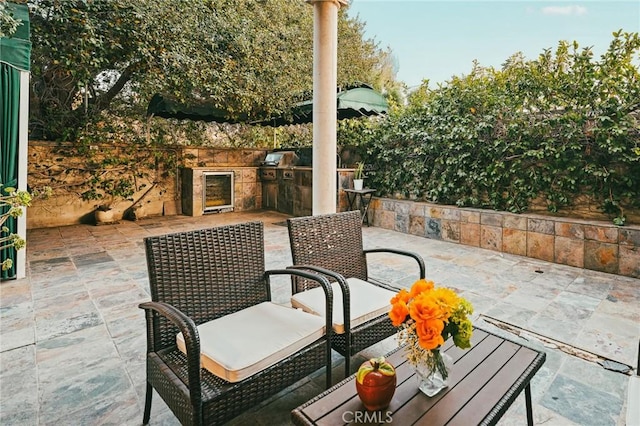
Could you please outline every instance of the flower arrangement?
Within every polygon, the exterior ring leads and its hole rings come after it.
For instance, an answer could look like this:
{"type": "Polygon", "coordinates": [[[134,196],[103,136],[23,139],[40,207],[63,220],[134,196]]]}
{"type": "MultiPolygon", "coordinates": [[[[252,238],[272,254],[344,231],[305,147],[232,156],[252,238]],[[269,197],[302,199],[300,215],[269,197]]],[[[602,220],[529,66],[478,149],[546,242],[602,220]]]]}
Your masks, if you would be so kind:
{"type": "Polygon", "coordinates": [[[423,363],[430,372],[438,371],[445,381],[448,376],[447,369],[439,349],[450,336],[453,340],[454,345],[464,350],[471,346],[472,325],[469,317],[473,312],[473,307],[468,301],[460,297],[452,290],[444,287],[436,288],[433,282],[421,279],[414,283],[409,291],[402,289],[391,300],[392,307],[389,316],[394,326],[399,328],[398,338],[401,344],[406,344],[408,361],[416,367],[423,363]]]}

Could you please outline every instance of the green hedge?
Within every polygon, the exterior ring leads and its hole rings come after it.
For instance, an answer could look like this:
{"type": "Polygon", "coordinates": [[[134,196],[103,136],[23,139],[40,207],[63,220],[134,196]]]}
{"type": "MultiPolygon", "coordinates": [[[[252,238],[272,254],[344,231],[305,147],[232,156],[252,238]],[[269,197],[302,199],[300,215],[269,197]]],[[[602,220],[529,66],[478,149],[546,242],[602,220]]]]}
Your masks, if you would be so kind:
{"type": "Polygon", "coordinates": [[[407,107],[396,111],[386,120],[359,134],[366,140],[366,160],[371,168],[369,185],[375,186],[381,195],[474,207],[520,212],[527,210],[534,199],[545,199],[550,212],[571,205],[579,195],[590,195],[620,224],[624,223],[624,209],[640,207],[640,73],[637,65],[640,59],[640,39],[637,33],[614,33],[614,38],[607,52],[595,61],[591,49],[579,49],[577,43],[560,42],[555,54],[548,50],[533,61],[526,61],[519,53],[508,59],[501,70],[487,69],[475,64],[469,75],[455,78],[432,91],[426,83],[413,94],[407,107]]]}

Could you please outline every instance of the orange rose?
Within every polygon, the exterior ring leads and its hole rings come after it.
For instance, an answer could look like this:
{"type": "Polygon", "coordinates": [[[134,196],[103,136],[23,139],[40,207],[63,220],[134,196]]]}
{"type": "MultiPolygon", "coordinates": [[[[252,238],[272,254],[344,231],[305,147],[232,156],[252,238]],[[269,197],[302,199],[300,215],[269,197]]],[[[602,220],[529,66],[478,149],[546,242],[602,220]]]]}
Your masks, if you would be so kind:
{"type": "Polygon", "coordinates": [[[409,311],[412,318],[416,321],[426,321],[434,319],[440,319],[442,316],[442,312],[439,305],[436,302],[428,293],[423,293],[412,300],[409,307],[409,311]]]}
{"type": "Polygon", "coordinates": [[[405,303],[405,304],[409,302],[410,298],[409,294],[406,289],[401,289],[397,294],[397,295],[392,298],[390,302],[393,305],[401,301],[405,303]]]}
{"type": "Polygon", "coordinates": [[[399,301],[393,304],[391,309],[389,313],[389,316],[391,320],[393,325],[396,327],[400,326],[405,320],[409,312],[407,305],[404,301],[399,301]]]}
{"type": "Polygon", "coordinates": [[[410,291],[410,298],[414,298],[415,297],[423,292],[427,292],[433,289],[434,287],[434,282],[432,281],[428,281],[424,279],[420,279],[413,284],[410,291]]]}
{"type": "Polygon", "coordinates": [[[433,320],[417,322],[416,325],[416,329],[419,339],[419,345],[426,350],[431,350],[436,348],[443,344],[444,340],[442,336],[442,332],[444,328],[444,322],[441,320],[435,319],[433,320]]]}

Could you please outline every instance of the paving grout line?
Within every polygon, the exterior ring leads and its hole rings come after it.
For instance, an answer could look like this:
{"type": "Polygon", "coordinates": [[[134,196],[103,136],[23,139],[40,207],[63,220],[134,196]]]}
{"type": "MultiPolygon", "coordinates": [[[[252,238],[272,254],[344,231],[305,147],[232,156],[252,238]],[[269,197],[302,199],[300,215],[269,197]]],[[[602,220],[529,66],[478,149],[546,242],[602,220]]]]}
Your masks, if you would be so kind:
{"type": "Polygon", "coordinates": [[[551,338],[522,328],[501,320],[482,314],[478,316],[485,321],[497,327],[527,340],[527,336],[531,336],[542,342],[546,348],[557,349],[568,354],[582,359],[586,361],[598,364],[607,370],[630,376],[633,375],[634,368],[626,364],[602,356],[568,344],[551,338]]]}

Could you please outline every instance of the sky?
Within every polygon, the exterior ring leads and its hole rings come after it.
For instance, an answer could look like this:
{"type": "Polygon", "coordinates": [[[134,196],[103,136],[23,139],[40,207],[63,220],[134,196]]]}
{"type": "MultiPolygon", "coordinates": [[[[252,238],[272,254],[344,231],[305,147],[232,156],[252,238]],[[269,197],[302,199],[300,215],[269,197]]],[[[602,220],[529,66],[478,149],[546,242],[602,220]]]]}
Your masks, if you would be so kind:
{"type": "Polygon", "coordinates": [[[526,58],[532,60],[549,48],[554,52],[560,40],[577,41],[580,48],[591,47],[596,58],[606,51],[613,38],[612,33],[621,29],[627,32],[640,32],[640,0],[533,1],[519,0],[502,1],[490,0],[455,1],[413,0],[352,0],[348,12],[351,17],[357,16],[365,25],[365,37],[376,41],[381,49],[391,48],[398,67],[397,79],[403,81],[411,88],[418,86],[425,79],[429,79],[431,87],[450,79],[452,75],[467,75],[471,70],[475,58],[481,66],[499,68],[513,53],[522,52],[526,58]]]}

